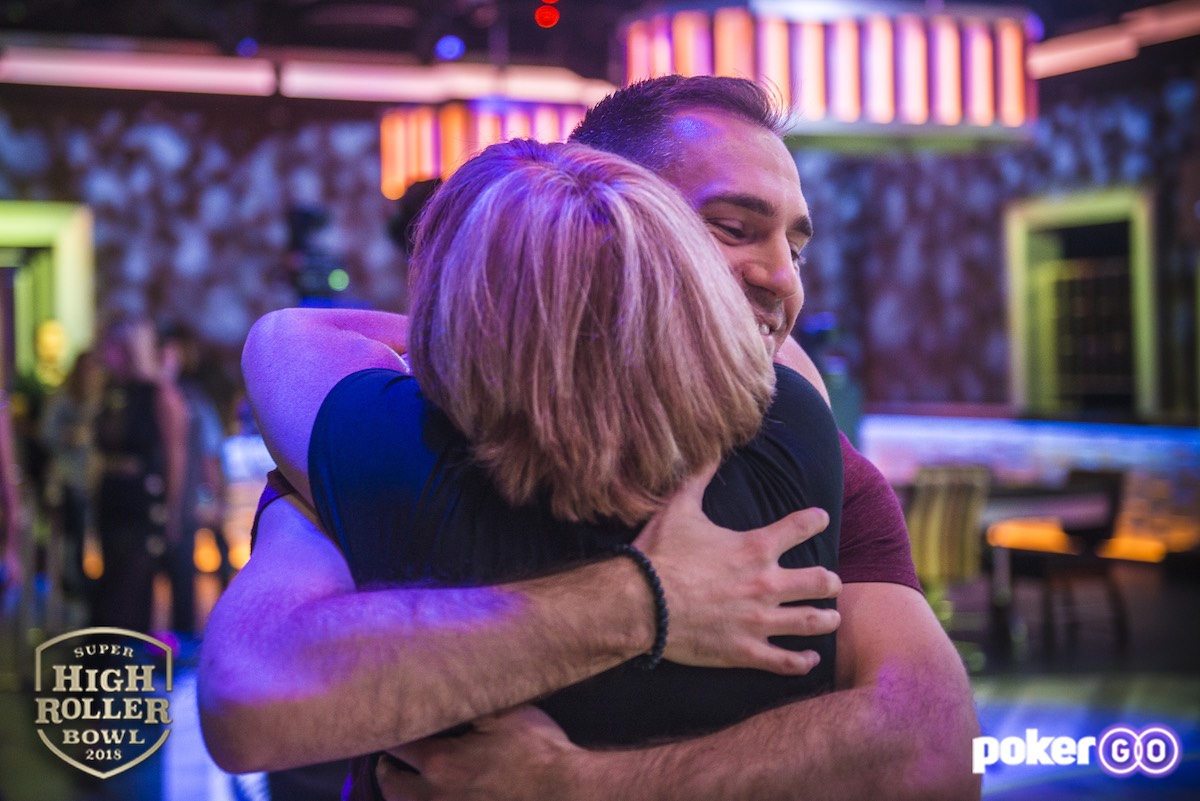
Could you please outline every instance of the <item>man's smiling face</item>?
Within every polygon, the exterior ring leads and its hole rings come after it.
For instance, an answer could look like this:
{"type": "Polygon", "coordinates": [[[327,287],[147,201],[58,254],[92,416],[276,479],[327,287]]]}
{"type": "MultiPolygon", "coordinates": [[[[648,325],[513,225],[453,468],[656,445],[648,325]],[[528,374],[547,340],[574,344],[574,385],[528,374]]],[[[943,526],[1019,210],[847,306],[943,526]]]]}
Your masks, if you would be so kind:
{"type": "Polygon", "coordinates": [[[795,164],[782,141],[770,131],[747,120],[718,111],[699,109],[678,114],[668,129],[674,142],[672,163],[659,174],[677,187],[701,216],[744,289],[773,355],[790,334],[804,301],[800,272],[803,261],[802,251],[812,235],[812,227],[795,164]]]}

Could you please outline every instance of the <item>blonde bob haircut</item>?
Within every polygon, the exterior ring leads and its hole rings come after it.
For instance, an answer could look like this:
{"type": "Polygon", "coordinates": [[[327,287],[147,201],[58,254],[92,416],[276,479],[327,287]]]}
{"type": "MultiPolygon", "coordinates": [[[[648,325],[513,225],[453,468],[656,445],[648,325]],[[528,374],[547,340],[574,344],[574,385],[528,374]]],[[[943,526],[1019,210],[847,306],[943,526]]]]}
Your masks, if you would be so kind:
{"type": "Polygon", "coordinates": [[[489,147],[454,173],[432,197],[418,226],[411,270],[410,360],[423,392],[466,436],[503,497],[513,506],[547,498],[554,517],[574,522],[615,518],[631,526],[649,517],[685,479],[754,437],[774,391],[774,369],[746,298],[698,217],[674,188],[633,162],[580,145],[515,140],[489,147]]]}

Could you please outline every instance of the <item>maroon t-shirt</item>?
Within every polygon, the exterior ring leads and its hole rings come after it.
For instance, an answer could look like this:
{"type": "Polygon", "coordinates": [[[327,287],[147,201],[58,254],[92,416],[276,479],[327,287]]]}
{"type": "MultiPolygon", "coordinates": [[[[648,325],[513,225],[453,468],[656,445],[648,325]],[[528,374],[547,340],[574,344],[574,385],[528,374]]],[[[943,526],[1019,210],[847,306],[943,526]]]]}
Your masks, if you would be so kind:
{"type": "Polygon", "coordinates": [[[911,553],[911,546],[899,500],[891,486],[875,465],[853,447],[845,435],[841,434],[844,475],[844,489],[839,556],[839,575],[843,583],[882,582],[901,584],[921,592],[911,553]]]}

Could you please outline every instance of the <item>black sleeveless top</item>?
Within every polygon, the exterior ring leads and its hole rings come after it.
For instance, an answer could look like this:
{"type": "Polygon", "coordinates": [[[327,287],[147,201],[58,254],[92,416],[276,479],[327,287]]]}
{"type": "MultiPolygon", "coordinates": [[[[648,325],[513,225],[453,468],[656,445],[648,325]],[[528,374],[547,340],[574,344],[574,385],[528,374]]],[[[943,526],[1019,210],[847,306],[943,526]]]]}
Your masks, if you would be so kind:
{"type": "MultiPolygon", "coordinates": [[[[424,399],[414,379],[389,370],[370,369],[347,376],[328,394],[315,421],[308,462],[313,495],[323,526],[341,547],[359,589],[404,585],[476,585],[500,583],[557,571],[604,554],[614,544],[632,542],[638,531],[618,523],[572,524],[554,520],[543,502],[512,509],[499,497],[483,469],[472,460],[469,443],[441,411],[424,399]]],[[[581,746],[632,745],[666,737],[698,735],[720,729],[773,706],[833,688],[834,634],[821,636],[778,638],[781,644],[796,650],[813,649],[821,655],[820,664],[807,676],[785,677],[758,670],[699,668],[665,662],[652,672],[624,664],[537,702],[581,746]]],[[[777,393],[757,437],[726,460],[706,491],[703,509],[715,523],[738,531],[762,527],[804,507],[819,506],[831,515],[828,529],[782,555],[783,567],[823,566],[836,571],[842,498],[842,464],[838,433],[829,409],[812,385],[789,369],[777,366],[777,393]]],[[[833,607],[834,600],[820,600],[813,605],[833,607]]]]}
{"type": "Polygon", "coordinates": [[[96,445],[106,464],[97,499],[97,521],[102,529],[123,531],[128,537],[163,533],[168,513],[166,502],[166,453],[157,414],[159,388],[150,381],[113,381],[105,390],[102,404],[95,422],[96,445]]]}

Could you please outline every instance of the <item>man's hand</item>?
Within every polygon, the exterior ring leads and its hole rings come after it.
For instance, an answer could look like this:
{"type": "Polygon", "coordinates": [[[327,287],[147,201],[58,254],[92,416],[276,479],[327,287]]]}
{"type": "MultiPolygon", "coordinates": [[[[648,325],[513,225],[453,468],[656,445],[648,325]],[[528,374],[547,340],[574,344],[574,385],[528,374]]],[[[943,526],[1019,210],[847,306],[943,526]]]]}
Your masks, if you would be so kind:
{"type": "Polygon", "coordinates": [[[828,514],[817,508],[802,510],[767,527],[740,533],[716,526],[703,514],[700,502],[715,470],[689,480],[669,504],[647,524],[634,543],[651,559],[662,581],[671,620],[665,658],[679,663],[709,667],[751,667],[786,675],[804,675],[815,667],[819,659],[815,651],[794,651],[770,644],[766,638],[781,635],[811,636],[834,632],[840,623],[838,611],[808,606],[780,606],[786,602],[836,597],[842,587],[837,575],[822,567],[787,569],[778,565],[782,553],[823,531],[828,524],[828,514]]]}
{"type": "Polygon", "coordinates": [[[394,749],[388,753],[419,771],[413,774],[386,757],[379,760],[376,775],[386,801],[431,801],[438,799],[461,801],[538,801],[551,798],[572,798],[572,790],[557,779],[557,771],[564,759],[586,755],[584,751],[571,743],[558,725],[540,710],[532,706],[523,706],[507,712],[475,721],[473,730],[459,737],[434,737],[394,749]]]}

